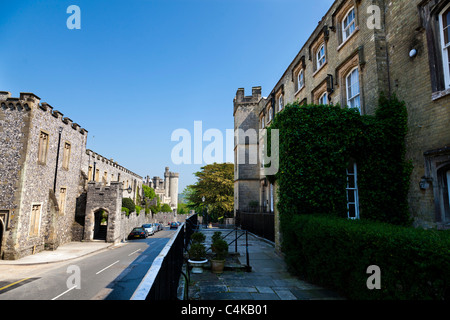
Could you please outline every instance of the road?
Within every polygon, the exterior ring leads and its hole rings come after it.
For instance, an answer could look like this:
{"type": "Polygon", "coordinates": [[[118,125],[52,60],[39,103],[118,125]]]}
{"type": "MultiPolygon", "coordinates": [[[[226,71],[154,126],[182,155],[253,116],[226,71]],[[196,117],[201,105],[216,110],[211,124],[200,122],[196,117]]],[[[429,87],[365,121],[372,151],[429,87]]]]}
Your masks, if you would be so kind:
{"type": "Polygon", "coordinates": [[[21,267],[15,268],[16,276],[8,275],[9,280],[0,280],[0,300],[129,300],[132,295],[153,262],[175,231],[167,228],[146,239],[132,240],[118,246],[111,247],[96,253],[69,261],[46,265],[21,267]]]}

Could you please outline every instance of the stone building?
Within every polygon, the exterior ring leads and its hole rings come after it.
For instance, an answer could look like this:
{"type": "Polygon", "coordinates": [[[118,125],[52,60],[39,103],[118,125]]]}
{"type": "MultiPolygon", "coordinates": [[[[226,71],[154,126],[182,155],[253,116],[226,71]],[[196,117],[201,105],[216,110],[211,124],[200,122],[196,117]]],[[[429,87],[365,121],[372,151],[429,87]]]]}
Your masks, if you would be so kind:
{"type": "Polygon", "coordinates": [[[176,213],[178,201],[178,189],[179,173],[170,172],[169,167],[165,167],[164,180],[157,176],[154,176],[151,180],[149,176],[146,177],[145,184],[154,189],[157,196],[159,196],[160,200],[162,204],[168,204],[176,213]]]}
{"type": "Polygon", "coordinates": [[[113,213],[114,222],[108,224],[109,241],[114,242],[120,238],[121,201],[122,197],[129,197],[136,201],[141,194],[143,181],[142,177],[123,167],[112,160],[86,149],[87,131],[45,102],[40,103],[40,98],[31,93],[20,93],[20,97],[14,99],[9,92],[0,91],[0,149],[2,157],[0,164],[0,258],[5,259],[15,259],[47,249],[55,249],[60,245],[70,242],[73,238],[73,229],[80,225],[86,235],[85,240],[92,240],[98,224],[93,223],[99,212],[113,213]],[[87,198],[90,184],[93,197],[90,202],[87,198]],[[108,194],[115,195],[106,200],[103,195],[108,194]],[[103,198],[109,205],[101,204],[103,198]]]}
{"type": "Polygon", "coordinates": [[[79,179],[82,162],[82,154],[86,147],[87,131],[46,103],[40,103],[40,98],[31,93],[21,93],[19,98],[12,98],[9,92],[0,92],[0,125],[1,141],[0,146],[2,157],[0,168],[0,245],[0,253],[3,259],[16,259],[47,248],[52,249],[71,240],[71,231],[79,188],[79,179]]]}
{"type": "MultiPolygon", "coordinates": [[[[412,160],[414,167],[411,177],[409,200],[411,215],[416,226],[447,228],[450,224],[450,128],[449,124],[450,118],[450,4],[444,0],[385,1],[377,0],[336,0],[325,14],[311,35],[266,97],[261,96],[261,87],[253,87],[251,96],[246,96],[243,88],[237,90],[233,103],[234,127],[243,130],[264,128],[270,124],[276,113],[282,112],[285,105],[292,102],[323,104],[331,103],[350,106],[358,109],[361,114],[374,114],[380,93],[396,94],[399,99],[406,102],[408,113],[407,158],[412,160]]],[[[246,210],[251,202],[257,202],[264,211],[277,210],[273,205],[276,186],[270,184],[261,172],[261,161],[254,162],[235,165],[235,209],[246,210]]],[[[238,140],[235,144],[235,160],[259,147],[259,140],[238,140]]]]}

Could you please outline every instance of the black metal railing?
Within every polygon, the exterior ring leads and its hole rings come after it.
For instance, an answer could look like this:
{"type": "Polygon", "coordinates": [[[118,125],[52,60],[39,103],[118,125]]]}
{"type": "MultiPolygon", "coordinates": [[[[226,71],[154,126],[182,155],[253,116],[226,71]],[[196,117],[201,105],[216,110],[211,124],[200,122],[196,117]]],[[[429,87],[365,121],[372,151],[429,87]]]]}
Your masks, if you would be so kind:
{"type": "Polygon", "coordinates": [[[175,235],[164,248],[161,252],[160,256],[155,259],[149,271],[135,292],[132,298],[134,300],[177,300],[179,280],[183,273],[182,269],[185,262],[184,253],[190,240],[190,236],[197,229],[197,215],[195,214],[187,219],[180,227],[175,235]]]}
{"type": "Polygon", "coordinates": [[[262,237],[271,241],[274,241],[275,237],[274,222],[274,213],[267,213],[245,212],[240,210],[236,210],[236,225],[243,229],[247,230],[252,233],[262,237]]]}

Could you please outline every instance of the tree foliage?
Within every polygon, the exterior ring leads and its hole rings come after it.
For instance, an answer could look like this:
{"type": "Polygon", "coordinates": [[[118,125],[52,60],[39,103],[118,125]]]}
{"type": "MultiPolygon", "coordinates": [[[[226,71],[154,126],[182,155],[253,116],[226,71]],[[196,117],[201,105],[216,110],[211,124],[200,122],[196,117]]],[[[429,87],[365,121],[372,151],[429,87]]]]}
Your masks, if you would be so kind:
{"type": "Polygon", "coordinates": [[[189,208],[195,210],[200,213],[207,212],[214,221],[223,219],[225,215],[233,210],[234,206],[234,165],[230,163],[214,163],[201,167],[201,171],[194,174],[197,178],[197,182],[193,185],[188,186],[185,190],[189,208]],[[205,202],[201,201],[204,196],[205,202]]]}

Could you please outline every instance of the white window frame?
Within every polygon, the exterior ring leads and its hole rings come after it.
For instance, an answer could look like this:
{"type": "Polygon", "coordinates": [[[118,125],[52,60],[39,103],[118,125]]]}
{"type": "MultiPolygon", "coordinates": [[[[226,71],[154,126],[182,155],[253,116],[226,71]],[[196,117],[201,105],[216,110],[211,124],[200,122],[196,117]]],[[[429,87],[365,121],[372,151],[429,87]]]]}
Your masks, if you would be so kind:
{"type": "Polygon", "coordinates": [[[298,74],[297,77],[297,87],[298,87],[297,91],[301,90],[304,86],[305,85],[304,78],[304,74],[303,69],[301,69],[298,74]]]}
{"type": "Polygon", "coordinates": [[[284,106],[283,105],[283,94],[280,94],[279,99],[278,97],[279,111],[280,111],[282,110],[284,106]]]}
{"type": "Polygon", "coordinates": [[[450,8],[450,4],[443,9],[439,15],[439,24],[441,43],[442,56],[444,72],[445,87],[446,89],[450,89],[450,67],[449,63],[450,47],[450,30],[449,33],[449,43],[445,43],[444,31],[443,18],[444,13],[450,8]]]}
{"type": "Polygon", "coordinates": [[[349,72],[345,78],[345,84],[347,101],[347,105],[350,107],[357,108],[361,113],[361,103],[360,86],[359,75],[359,71],[358,67],[355,67],[349,72]],[[354,93],[353,90],[355,83],[352,83],[352,76],[356,71],[357,75],[356,79],[357,81],[357,86],[358,90],[357,93],[354,93]],[[359,103],[357,106],[352,106],[357,100],[358,97],[359,103]],[[350,84],[349,82],[350,79],[350,84]]]}
{"type": "Polygon", "coordinates": [[[357,173],[357,166],[356,162],[353,162],[353,173],[348,173],[348,168],[346,169],[347,181],[346,191],[347,201],[347,215],[348,219],[358,219],[360,218],[359,213],[359,199],[358,194],[357,173]],[[350,205],[354,205],[355,207],[355,216],[350,218],[350,214],[349,209],[350,205]],[[354,202],[349,202],[349,192],[353,192],[354,198],[353,196],[354,202]],[[349,179],[353,179],[354,184],[354,187],[350,187],[349,184],[349,179]]]}
{"type": "Polygon", "coordinates": [[[269,110],[268,114],[269,113],[268,117],[269,116],[268,122],[270,122],[272,119],[272,114],[273,110],[272,112],[272,107],[270,107],[269,110]]]}
{"type": "Polygon", "coordinates": [[[344,43],[348,38],[350,38],[353,33],[355,32],[356,28],[356,14],[355,7],[351,7],[347,12],[342,21],[342,38],[344,43]],[[345,26],[346,21],[349,17],[349,16],[352,11],[353,11],[353,18],[350,22],[349,20],[347,26],[345,26]],[[350,31],[350,33],[348,35],[346,34],[349,29],[350,31]],[[353,29],[352,27],[353,24],[353,29]]]}
{"type": "Polygon", "coordinates": [[[328,97],[328,93],[326,90],[319,98],[318,102],[319,106],[321,104],[325,105],[329,104],[328,97]]]}
{"type": "Polygon", "coordinates": [[[265,125],[265,118],[266,117],[262,116],[261,121],[261,129],[264,129],[265,125]]]}
{"type": "Polygon", "coordinates": [[[325,41],[319,47],[317,51],[316,52],[316,65],[318,71],[326,62],[325,41]],[[323,48],[323,54],[321,54],[322,50],[323,48]]]}

